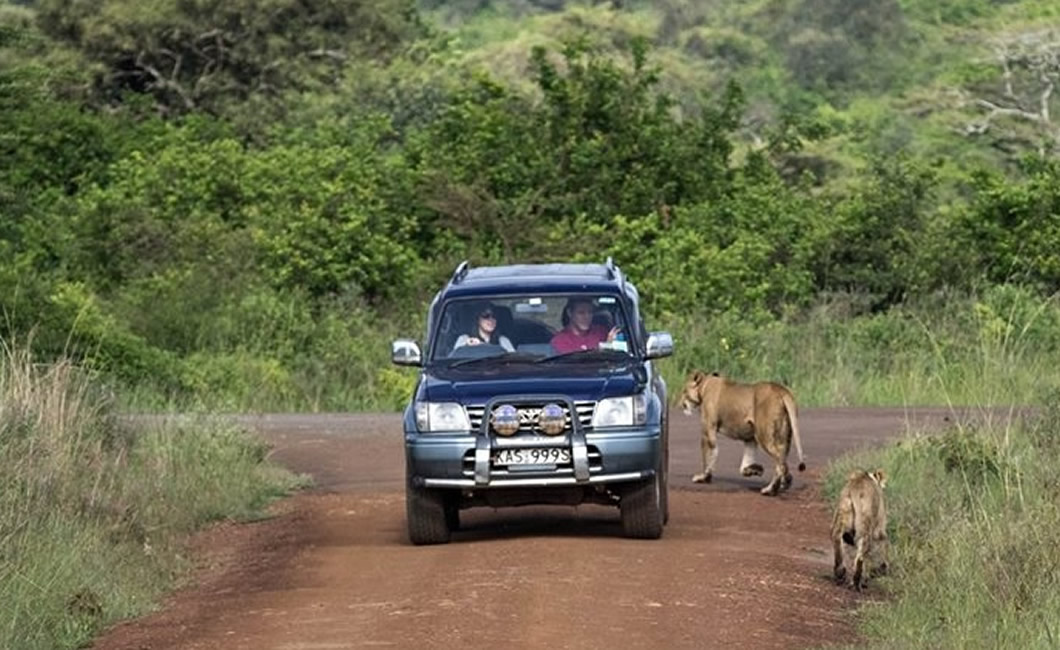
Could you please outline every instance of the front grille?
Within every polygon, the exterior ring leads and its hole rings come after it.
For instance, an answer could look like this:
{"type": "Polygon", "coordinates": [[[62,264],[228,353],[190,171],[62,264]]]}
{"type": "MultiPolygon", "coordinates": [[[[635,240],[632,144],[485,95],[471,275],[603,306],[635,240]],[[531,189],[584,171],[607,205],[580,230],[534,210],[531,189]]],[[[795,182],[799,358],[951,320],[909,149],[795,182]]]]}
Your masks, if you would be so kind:
{"type": "MultiPolygon", "coordinates": [[[[590,426],[596,401],[575,401],[575,408],[582,428],[587,430],[590,426]]],[[[480,430],[485,409],[484,405],[465,406],[472,430],[476,431],[480,430]]],[[[535,433],[532,421],[521,423],[519,431],[516,435],[529,434],[535,433]]],[[[545,405],[541,404],[519,404],[515,406],[521,411],[525,409],[539,409],[545,405]]],[[[570,414],[567,413],[567,424],[564,432],[570,431],[570,414]]],[[[566,406],[561,404],[566,411],[566,406]]]]}

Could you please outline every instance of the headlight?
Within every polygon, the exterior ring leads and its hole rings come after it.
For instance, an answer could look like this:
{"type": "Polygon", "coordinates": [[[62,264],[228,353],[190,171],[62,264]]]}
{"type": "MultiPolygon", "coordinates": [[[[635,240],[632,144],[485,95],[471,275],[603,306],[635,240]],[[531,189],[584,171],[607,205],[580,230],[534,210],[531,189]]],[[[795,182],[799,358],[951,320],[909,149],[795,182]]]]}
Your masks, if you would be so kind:
{"type": "Polygon", "coordinates": [[[613,427],[643,425],[646,421],[646,398],[644,394],[625,397],[604,399],[598,402],[594,410],[591,426],[595,428],[600,427],[613,427]]]}
{"type": "Polygon", "coordinates": [[[465,409],[461,404],[452,402],[416,402],[415,407],[417,428],[422,432],[445,432],[466,431],[470,430],[470,423],[465,409]]]}

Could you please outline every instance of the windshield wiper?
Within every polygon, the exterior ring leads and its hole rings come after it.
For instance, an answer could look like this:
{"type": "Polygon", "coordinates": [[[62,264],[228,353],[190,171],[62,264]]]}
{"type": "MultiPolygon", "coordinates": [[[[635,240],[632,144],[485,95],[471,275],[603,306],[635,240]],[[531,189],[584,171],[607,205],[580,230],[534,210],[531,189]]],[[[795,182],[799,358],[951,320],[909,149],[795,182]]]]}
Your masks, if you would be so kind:
{"type": "Polygon", "coordinates": [[[539,359],[534,363],[543,363],[560,360],[575,359],[583,359],[587,357],[599,357],[603,360],[626,360],[631,358],[627,352],[621,350],[609,349],[583,349],[552,355],[539,359]]]}
{"type": "Polygon", "coordinates": [[[537,355],[532,355],[521,352],[509,352],[504,354],[464,359],[456,361],[447,365],[448,368],[453,368],[488,362],[493,362],[500,361],[507,362],[534,361],[538,359],[537,355]]]}

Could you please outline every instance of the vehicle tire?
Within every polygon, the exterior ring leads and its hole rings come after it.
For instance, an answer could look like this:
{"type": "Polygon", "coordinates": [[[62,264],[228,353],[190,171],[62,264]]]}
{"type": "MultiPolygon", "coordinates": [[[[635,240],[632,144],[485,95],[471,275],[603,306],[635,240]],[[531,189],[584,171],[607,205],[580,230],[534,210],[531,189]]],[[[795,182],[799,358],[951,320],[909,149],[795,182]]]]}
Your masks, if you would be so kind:
{"type": "Polygon", "coordinates": [[[460,511],[458,499],[459,494],[453,494],[444,499],[444,503],[446,522],[450,532],[459,530],[460,526],[460,511]]]}
{"type": "Polygon", "coordinates": [[[668,425],[668,418],[663,420],[663,425],[662,429],[664,433],[663,442],[664,449],[661,473],[662,474],[661,495],[663,518],[663,525],[667,525],[670,517],[670,507],[668,495],[669,454],[668,425]]]}
{"type": "Polygon", "coordinates": [[[663,470],[661,482],[660,495],[662,514],[662,522],[664,526],[668,523],[670,516],[670,510],[668,494],[668,471],[663,470]]]}
{"type": "Polygon", "coordinates": [[[625,537],[644,539],[657,539],[662,536],[664,522],[663,503],[662,493],[665,489],[665,483],[661,471],[651,478],[630,487],[622,496],[619,504],[622,528],[625,537]]]}
{"type": "Polygon", "coordinates": [[[407,528],[410,541],[415,545],[442,544],[449,542],[451,532],[446,504],[445,494],[441,490],[418,487],[407,485],[406,492],[407,528]]]}

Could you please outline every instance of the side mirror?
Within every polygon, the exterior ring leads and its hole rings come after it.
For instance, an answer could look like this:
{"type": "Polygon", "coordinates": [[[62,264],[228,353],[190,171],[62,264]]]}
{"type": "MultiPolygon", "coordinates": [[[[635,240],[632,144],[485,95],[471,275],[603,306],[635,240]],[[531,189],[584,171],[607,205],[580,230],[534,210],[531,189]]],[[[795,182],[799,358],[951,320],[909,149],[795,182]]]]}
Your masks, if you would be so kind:
{"type": "Polygon", "coordinates": [[[397,365],[408,366],[422,366],[422,355],[420,347],[416,341],[409,339],[397,339],[392,342],[392,362],[397,365]]]}
{"type": "Polygon", "coordinates": [[[670,333],[663,331],[658,332],[653,332],[649,334],[646,347],[646,359],[652,359],[666,357],[672,355],[673,351],[673,341],[670,333]]]}

